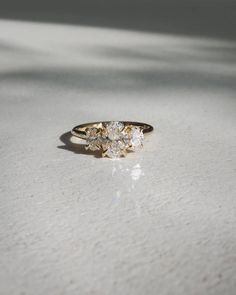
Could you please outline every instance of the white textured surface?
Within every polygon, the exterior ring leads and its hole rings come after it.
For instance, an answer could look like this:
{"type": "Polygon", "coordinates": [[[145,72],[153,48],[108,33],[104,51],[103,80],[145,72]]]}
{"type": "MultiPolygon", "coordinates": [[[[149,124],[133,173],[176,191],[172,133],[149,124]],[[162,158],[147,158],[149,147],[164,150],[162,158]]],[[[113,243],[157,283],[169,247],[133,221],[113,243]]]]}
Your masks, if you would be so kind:
{"type": "Polygon", "coordinates": [[[0,236],[0,293],[5,295],[26,294],[77,294],[125,294],[129,295],[158,294],[188,295],[193,294],[236,294],[236,201],[235,197],[236,101],[235,97],[236,85],[236,43],[225,41],[74,26],[37,24],[20,22],[0,21],[0,77],[1,187],[0,210],[1,217],[0,236]],[[82,149],[61,142],[59,137],[78,123],[110,119],[122,119],[143,121],[152,124],[157,130],[146,139],[144,150],[119,161],[98,158],[84,153],[82,149]]]}

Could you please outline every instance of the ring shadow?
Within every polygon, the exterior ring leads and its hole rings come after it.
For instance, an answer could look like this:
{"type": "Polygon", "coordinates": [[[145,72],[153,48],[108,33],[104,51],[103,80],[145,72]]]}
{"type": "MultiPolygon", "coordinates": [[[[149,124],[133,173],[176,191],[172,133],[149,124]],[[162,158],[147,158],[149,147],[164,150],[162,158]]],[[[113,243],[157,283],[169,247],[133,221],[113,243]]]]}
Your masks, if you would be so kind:
{"type": "Polygon", "coordinates": [[[57,148],[62,149],[73,152],[73,153],[77,154],[90,155],[95,157],[96,158],[101,158],[102,156],[101,152],[99,151],[95,151],[87,150],[85,149],[86,145],[84,144],[74,143],[70,140],[73,136],[70,131],[65,133],[64,133],[59,137],[60,141],[65,145],[57,146],[57,148]]]}

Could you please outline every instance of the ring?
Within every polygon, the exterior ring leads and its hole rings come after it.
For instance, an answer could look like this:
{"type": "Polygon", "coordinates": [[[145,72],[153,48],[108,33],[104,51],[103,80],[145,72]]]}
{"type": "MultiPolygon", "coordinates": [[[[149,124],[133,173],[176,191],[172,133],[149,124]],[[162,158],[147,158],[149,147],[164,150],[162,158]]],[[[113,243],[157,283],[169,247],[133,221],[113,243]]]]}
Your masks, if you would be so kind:
{"type": "Polygon", "coordinates": [[[72,129],[71,133],[75,136],[80,138],[86,140],[86,149],[89,149],[93,151],[100,150],[102,151],[102,156],[105,157],[106,156],[110,158],[117,158],[126,156],[127,152],[131,151],[135,151],[143,146],[144,137],[144,133],[147,133],[153,131],[153,127],[150,125],[145,123],[125,121],[107,121],[103,122],[97,122],[82,124],[77,126],[72,129]]]}

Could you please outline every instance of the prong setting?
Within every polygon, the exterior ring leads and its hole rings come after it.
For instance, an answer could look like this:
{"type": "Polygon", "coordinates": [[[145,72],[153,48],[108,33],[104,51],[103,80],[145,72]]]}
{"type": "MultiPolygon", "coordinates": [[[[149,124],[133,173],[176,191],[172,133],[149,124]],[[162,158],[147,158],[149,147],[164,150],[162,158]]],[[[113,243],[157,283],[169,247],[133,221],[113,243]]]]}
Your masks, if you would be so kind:
{"type": "Polygon", "coordinates": [[[117,121],[113,121],[104,124],[99,128],[92,127],[85,130],[86,134],[86,140],[87,144],[86,149],[89,149],[93,151],[98,150],[102,150],[102,157],[116,158],[125,157],[128,151],[135,151],[143,146],[143,141],[144,137],[142,128],[139,126],[134,126],[130,125],[126,126],[121,122],[117,121]]]}

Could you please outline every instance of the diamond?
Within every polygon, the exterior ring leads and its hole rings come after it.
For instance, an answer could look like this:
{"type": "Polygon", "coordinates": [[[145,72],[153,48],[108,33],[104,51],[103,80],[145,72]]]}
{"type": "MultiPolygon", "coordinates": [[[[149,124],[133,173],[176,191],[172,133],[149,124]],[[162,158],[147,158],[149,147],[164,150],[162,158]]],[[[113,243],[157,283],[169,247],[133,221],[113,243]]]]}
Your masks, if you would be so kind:
{"type": "Polygon", "coordinates": [[[124,155],[125,153],[125,145],[122,141],[116,140],[118,141],[111,141],[105,153],[105,155],[109,157],[110,158],[114,158],[112,159],[118,158],[124,155]]]}
{"type": "Polygon", "coordinates": [[[122,131],[124,128],[124,124],[121,122],[111,122],[107,124],[106,129],[108,138],[113,141],[114,140],[119,140],[122,136],[122,131]]]}
{"type": "Polygon", "coordinates": [[[125,127],[124,123],[120,122],[113,121],[105,124],[101,128],[95,127],[86,129],[86,140],[87,144],[86,149],[89,149],[93,151],[101,149],[103,150],[103,155],[112,158],[117,158],[126,155],[127,150],[131,150],[134,151],[141,147],[142,147],[144,138],[143,131],[140,127],[136,126],[127,126],[125,127]]]}
{"type": "Polygon", "coordinates": [[[122,140],[124,143],[127,149],[128,148],[132,145],[131,144],[130,142],[131,136],[130,128],[125,128],[122,132],[122,140]]]}
{"type": "Polygon", "coordinates": [[[142,147],[144,139],[143,131],[138,127],[132,127],[131,130],[131,137],[130,142],[131,146],[131,150],[136,150],[142,147]]]}
{"type": "Polygon", "coordinates": [[[98,139],[99,133],[97,128],[88,128],[86,131],[86,142],[87,144],[86,149],[90,149],[90,150],[94,151],[99,149],[99,144],[98,139]]]}

